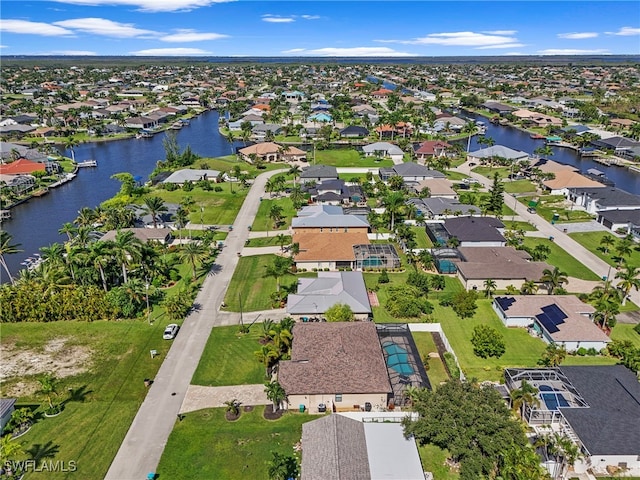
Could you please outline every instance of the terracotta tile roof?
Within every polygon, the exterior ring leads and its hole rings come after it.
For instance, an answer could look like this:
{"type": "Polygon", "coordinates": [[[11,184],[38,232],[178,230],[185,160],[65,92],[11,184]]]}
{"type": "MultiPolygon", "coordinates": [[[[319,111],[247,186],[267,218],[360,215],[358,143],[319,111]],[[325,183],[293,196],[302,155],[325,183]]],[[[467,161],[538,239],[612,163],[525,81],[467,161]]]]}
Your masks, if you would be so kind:
{"type": "Polygon", "coordinates": [[[294,257],[296,262],[305,261],[355,261],[355,255],[353,251],[353,245],[370,244],[367,234],[363,232],[329,233],[294,233],[293,242],[299,243],[300,253],[294,257]]]}
{"type": "Polygon", "coordinates": [[[46,171],[46,166],[42,163],[32,161],[25,159],[21,158],[17,160],[7,164],[0,165],[0,174],[10,174],[14,175],[19,174],[29,174],[35,171],[46,171]]]}
{"type": "Polygon", "coordinates": [[[600,183],[585,177],[579,173],[572,171],[564,170],[566,171],[561,171],[555,172],[555,179],[544,181],[542,185],[552,190],[556,190],[564,188],[591,187],[604,187],[604,185],[600,183]]]}
{"type": "Polygon", "coordinates": [[[291,360],[280,362],[278,380],[288,395],[303,394],[324,394],[391,393],[391,387],[383,354],[374,322],[330,322],[328,323],[297,323],[293,329],[293,343],[291,360]]]}

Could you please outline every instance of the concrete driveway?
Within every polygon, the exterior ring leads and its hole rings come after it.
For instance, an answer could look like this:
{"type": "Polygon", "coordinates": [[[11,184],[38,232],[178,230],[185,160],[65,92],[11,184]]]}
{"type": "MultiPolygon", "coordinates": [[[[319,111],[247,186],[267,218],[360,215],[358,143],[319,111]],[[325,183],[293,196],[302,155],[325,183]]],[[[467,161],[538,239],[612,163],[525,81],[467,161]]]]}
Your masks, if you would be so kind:
{"type": "MultiPolygon", "coordinates": [[[[255,218],[266,181],[273,176],[287,171],[281,169],[260,174],[253,184],[237,216],[232,230],[225,240],[225,246],[216,259],[217,273],[208,275],[195,301],[197,307],[184,321],[181,329],[155,378],[106,475],[106,480],[138,480],[146,478],[148,473],[155,471],[188,389],[192,377],[213,327],[227,322],[232,316],[220,314],[219,309],[238,261],[237,253],[242,251],[251,226],[255,218]]],[[[140,386],[144,389],[143,382],[140,378],[140,386]]]]}

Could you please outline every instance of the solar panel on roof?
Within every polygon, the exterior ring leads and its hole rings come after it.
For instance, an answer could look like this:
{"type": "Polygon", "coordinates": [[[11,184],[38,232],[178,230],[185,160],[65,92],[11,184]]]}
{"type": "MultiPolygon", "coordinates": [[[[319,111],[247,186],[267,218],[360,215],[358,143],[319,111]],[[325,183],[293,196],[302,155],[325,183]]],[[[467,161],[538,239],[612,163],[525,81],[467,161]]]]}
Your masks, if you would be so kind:
{"type": "Polygon", "coordinates": [[[557,305],[553,304],[544,307],[541,309],[547,317],[549,317],[554,323],[556,325],[563,323],[567,316],[557,305]]]}
{"type": "Polygon", "coordinates": [[[503,311],[507,311],[512,304],[515,303],[515,299],[512,297],[496,297],[496,300],[498,304],[502,309],[503,311]]]}
{"type": "Polygon", "coordinates": [[[549,316],[544,313],[537,315],[536,318],[546,331],[550,333],[554,333],[559,331],[559,329],[556,325],[556,324],[549,316]]]}

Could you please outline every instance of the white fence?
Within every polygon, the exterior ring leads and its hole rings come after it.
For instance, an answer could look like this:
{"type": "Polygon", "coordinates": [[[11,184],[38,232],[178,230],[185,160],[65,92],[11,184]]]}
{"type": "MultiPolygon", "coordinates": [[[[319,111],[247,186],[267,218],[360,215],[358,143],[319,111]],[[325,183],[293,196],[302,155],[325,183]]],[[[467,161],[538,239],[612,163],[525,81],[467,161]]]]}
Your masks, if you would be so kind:
{"type": "Polygon", "coordinates": [[[409,329],[412,332],[425,332],[438,333],[447,351],[452,354],[459,369],[460,373],[460,379],[465,381],[465,377],[460,366],[458,359],[445,334],[440,323],[408,323],[409,329]]]}

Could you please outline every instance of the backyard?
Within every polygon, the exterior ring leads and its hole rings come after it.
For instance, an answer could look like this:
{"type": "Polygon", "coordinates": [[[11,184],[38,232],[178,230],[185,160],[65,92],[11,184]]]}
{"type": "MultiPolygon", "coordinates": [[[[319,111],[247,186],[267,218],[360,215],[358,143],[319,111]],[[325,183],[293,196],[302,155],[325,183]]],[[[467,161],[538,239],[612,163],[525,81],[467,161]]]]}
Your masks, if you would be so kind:
{"type": "Polygon", "coordinates": [[[359,152],[351,147],[347,149],[317,150],[315,152],[316,158],[313,164],[320,164],[338,167],[389,167],[394,165],[391,159],[378,159],[374,157],[367,157],[361,156],[359,152]]]}
{"type": "Polygon", "coordinates": [[[537,201],[536,213],[549,222],[560,223],[567,223],[588,221],[594,217],[583,210],[574,210],[571,203],[567,201],[563,195],[544,195],[542,196],[530,195],[519,197],[519,200],[523,205],[528,206],[530,201],[537,201]],[[558,215],[558,219],[554,221],[554,215],[558,215]]]}

